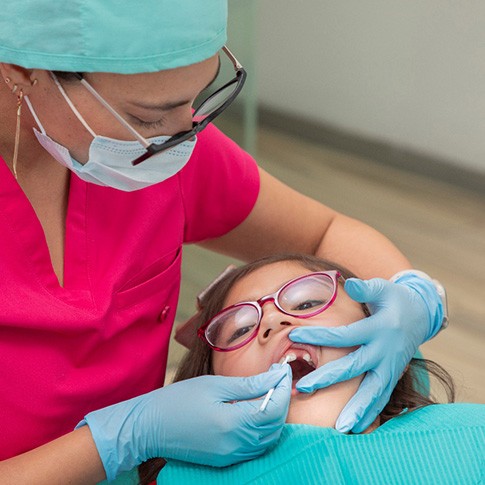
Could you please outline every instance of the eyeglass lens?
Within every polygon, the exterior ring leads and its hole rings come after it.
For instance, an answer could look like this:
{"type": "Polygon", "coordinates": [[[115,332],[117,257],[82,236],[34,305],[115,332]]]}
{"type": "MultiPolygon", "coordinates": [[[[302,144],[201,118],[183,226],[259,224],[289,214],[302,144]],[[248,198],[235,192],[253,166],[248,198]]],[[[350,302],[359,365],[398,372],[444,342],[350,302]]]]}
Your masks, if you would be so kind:
{"type": "Polygon", "coordinates": [[[237,79],[233,80],[219,90],[215,92],[204,101],[202,103],[193,114],[195,121],[200,121],[210,115],[219,108],[231,97],[232,93],[236,90],[237,86],[237,79]]]}
{"type": "MultiPolygon", "coordinates": [[[[330,303],[335,293],[334,281],[331,276],[324,274],[311,274],[306,277],[293,281],[283,287],[280,291],[275,302],[278,308],[285,313],[294,316],[303,318],[318,313],[330,303]]],[[[222,349],[229,349],[240,345],[251,338],[257,330],[260,319],[260,314],[255,304],[240,304],[223,311],[212,320],[205,331],[205,335],[210,345],[222,349]]]]}
{"type": "Polygon", "coordinates": [[[246,304],[230,308],[227,311],[222,313],[212,321],[205,332],[206,337],[208,341],[212,346],[224,349],[230,348],[238,345],[249,337],[257,328],[259,321],[259,314],[257,308],[251,305],[246,304]]]}

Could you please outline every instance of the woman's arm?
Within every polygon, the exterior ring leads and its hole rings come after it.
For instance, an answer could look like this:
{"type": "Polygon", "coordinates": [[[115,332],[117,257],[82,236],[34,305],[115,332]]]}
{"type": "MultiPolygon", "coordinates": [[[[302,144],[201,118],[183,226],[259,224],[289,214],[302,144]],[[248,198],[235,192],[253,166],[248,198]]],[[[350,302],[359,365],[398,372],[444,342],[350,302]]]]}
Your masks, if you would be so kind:
{"type": "Polygon", "coordinates": [[[0,475],[2,484],[11,485],[34,483],[38,485],[73,484],[85,485],[98,483],[106,478],[103,466],[88,426],[84,426],[40,447],[10,459],[0,462],[0,475]]]}
{"type": "Polygon", "coordinates": [[[257,201],[252,211],[243,223],[229,233],[217,239],[204,242],[204,247],[245,260],[252,260],[267,254],[282,252],[300,252],[318,255],[339,263],[364,278],[377,277],[387,278],[401,270],[411,268],[410,263],[398,249],[384,236],[364,223],[343,215],[320,203],[293,190],[264,171],[260,169],[261,185],[257,201]]]}
{"type": "Polygon", "coordinates": [[[264,373],[249,377],[203,376],[169,385],[143,395],[88,413],[83,421],[83,426],[60,438],[28,452],[0,463],[0,483],[9,485],[28,484],[95,484],[106,478],[111,482],[122,472],[131,470],[148,459],[159,456],[214,466],[226,466],[253,458],[263,453],[278,440],[288,411],[291,391],[291,371],[289,366],[277,366],[264,373]],[[264,396],[271,388],[276,388],[264,413],[255,412],[258,406],[253,400],[264,396]]]}

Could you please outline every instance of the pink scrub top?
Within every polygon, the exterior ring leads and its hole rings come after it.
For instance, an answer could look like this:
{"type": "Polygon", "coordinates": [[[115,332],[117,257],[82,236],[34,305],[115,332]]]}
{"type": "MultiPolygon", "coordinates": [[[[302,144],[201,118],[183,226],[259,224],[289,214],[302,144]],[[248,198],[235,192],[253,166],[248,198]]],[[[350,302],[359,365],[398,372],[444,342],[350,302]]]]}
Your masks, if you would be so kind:
{"type": "Polygon", "coordinates": [[[179,294],[182,244],[201,241],[223,235],[241,223],[253,208],[259,189],[258,169],[253,159],[214,127],[210,126],[200,134],[191,159],[181,172],[164,182],[139,191],[128,193],[87,183],[71,174],[66,224],[64,286],[60,286],[53,270],[43,230],[31,205],[1,158],[0,167],[0,459],[11,457],[41,445],[71,431],[88,412],[141,394],[163,385],[169,342],[179,294]]]}

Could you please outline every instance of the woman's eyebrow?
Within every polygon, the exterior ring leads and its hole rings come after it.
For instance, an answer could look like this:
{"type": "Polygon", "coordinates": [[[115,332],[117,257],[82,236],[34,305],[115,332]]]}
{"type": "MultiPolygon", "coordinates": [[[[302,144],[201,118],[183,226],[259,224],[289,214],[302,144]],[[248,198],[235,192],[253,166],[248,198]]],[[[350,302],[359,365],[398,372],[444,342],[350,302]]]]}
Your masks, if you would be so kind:
{"type": "Polygon", "coordinates": [[[135,102],[131,103],[134,107],[143,109],[147,110],[158,111],[168,111],[175,108],[188,104],[192,101],[190,100],[179,100],[177,101],[172,101],[160,104],[155,105],[142,103],[143,102],[135,102]]]}
{"type": "MultiPolygon", "coordinates": [[[[175,108],[185,105],[189,104],[192,100],[185,100],[172,101],[156,105],[150,104],[146,104],[138,101],[130,103],[137,108],[141,108],[146,110],[161,111],[168,111],[175,108]]],[[[220,58],[218,58],[218,62],[217,69],[214,76],[209,83],[205,86],[201,92],[210,87],[217,78],[220,72],[221,65],[220,58]]]]}

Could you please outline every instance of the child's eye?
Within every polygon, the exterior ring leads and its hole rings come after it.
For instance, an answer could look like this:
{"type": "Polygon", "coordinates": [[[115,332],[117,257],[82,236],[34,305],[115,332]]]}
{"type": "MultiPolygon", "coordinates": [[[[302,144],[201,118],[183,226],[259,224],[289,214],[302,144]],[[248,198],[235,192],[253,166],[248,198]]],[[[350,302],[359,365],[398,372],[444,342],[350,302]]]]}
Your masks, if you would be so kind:
{"type": "Polygon", "coordinates": [[[308,300],[299,304],[294,310],[301,311],[313,308],[322,305],[322,301],[316,300],[308,300]]]}
{"type": "Polygon", "coordinates": [[[238,329],[232,334],[228,340],[228,344],[232,343],[240,338],[249,332],[254,328],[254,325],[252,325],[248,326],[242,327],[238,329]]]}

